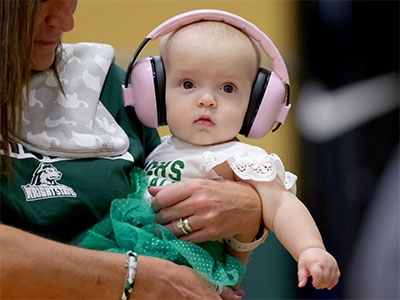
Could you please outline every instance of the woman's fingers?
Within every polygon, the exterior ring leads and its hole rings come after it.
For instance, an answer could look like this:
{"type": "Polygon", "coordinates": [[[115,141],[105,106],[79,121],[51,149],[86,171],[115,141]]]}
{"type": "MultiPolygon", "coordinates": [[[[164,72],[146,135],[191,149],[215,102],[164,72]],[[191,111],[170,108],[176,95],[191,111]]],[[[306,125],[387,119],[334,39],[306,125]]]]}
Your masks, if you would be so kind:
{"type": "Polygon", "coordinates": [[[191,268],[184,266],[179,266],[171,262],[158,258],[146,256],[139,256],[135,282],[135,290],[137,291],[132,294],[133,298],[144,299],[191,299],[195,300],[210,299],[221,299],[218,295],[213,285],[197,272],[191,268]],[[149,282],[154,282],[154,284],[149,284],[149,282]]]}
{"type": "Polygon", "coordinates": [[[242,290],[233,290],[230,288],[226,286],[224,286],[221,294],[220,295],[221,298],[225,300],[241,300],[244,295],[244,291],[242,290]]]}
{"type": "Polygon", "coordinates": [[[249,240],[253,239],[259,229],[261,218],[261,204],[259,196],[252,187],[246,184],[229,181],[216,181],[200,179],[194,179],[183,183],[171,184],[161,188],[149,188],[150,193],[154,195],[152,206],[156,214],[156,222],[165,225],[175,234],[179,237],[183,236],[182,231],[177,225],[179,219],[190,216],[190,223],[193,228],[193,233],[184,238],[197,243],[209,240],[215,240],[236,235],[243,240],[249,240]]]}
{"type": "Polygon", "coordinates": [[[174,221],[164,225],[168,229],[177,237],[181,240],[196,243],[204,242],[206,240],[216,240],[219,238],[217,234],[213,236],[213,233],[210,233],[210,227],[205,227],[202,222],[202,218],[197,216],[192,215],[192,216],[180,219],[174,221]],[[189,230],[185,229],[184,225],[185,219],[187,225],[190,229],[189,230]]]}
{"type": "Polygon", "coordinates": [[[180,202],[189,198],[198,190],[202,188],[201,179],[195,179],[189,181],[171,184],[166,185],[161,187],[149,187],[150,194],[154,197],[151,204],[153,209],[156,213],[160,210],[175,205],[180,202]]]}
{"type": "Polygon", "coordinates": [[[198,244],[197,243],[205,242],[203,241],[207,240],[214,240],[212,239],[208,239],[209,235],[208,235],[206,230],[200,230],[193,232],[188,235],[182,235],[178,238],[181,240],[190,242],[198,244]]]}
{"type": "Polygon", "coordinates": [[[164,225],[169,223],[182,217],[184,217],[192,215],[196,209],[196,207],[193,203],[193,201],[186,200],[188,201],[182,201],[170,207],[168,207],[161,209],[156,213],[156,217],[155,221],[160,224],[164,225]]]}
{"type": "Polygon", "coordinates": [[[195,216],[188,216],[190,217],[181,218],[179,219],[164,225],[166,228],[170,230],[173,234],[179,238],[183,237],[180,239],[193,242],[195,241],[192,241],[191,236],[197,231],[202,229],[203,227],[199,224],[201,224],[201,219],[195,216]],[[185,237],[185,239],[182,238],[185,237]]]}

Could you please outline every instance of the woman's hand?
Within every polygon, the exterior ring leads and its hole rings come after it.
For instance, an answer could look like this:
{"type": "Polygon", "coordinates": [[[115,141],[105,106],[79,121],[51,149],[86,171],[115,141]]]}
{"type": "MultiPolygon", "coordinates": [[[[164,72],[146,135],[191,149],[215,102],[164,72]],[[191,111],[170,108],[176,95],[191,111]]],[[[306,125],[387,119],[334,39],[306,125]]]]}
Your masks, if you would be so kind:
{"type": "Polygon", "coordinates": [[[156,221],[164,225],[182,240],[190,241],[196,243],[212,240],[216,240],[233,236],[243,242],[248,242],[253,240],[257,233],[260,227],[262,216],[261,200],[255,189],[250,185],[243,183],[231,181],[217,181],[201,179],[194,179],[189,181],[173,184],[169,184],[162,187],[150,187],[149,191],[154,197],[152,203],[152,207],[156,213],[156,221]],[[188,222],[193,231],[189,235],[184,235],[183,231],[178,227],[178,219],[188,217],[188,222]]]}
{"type": "Polygon", "coordinates": [[[138,256],[138,264],[134,288],[130,299],[213,299],[240,300],[242,295],[237,295],[229,288],[226,286],[220,296],[217,293],[215,287],[211,284],[195,270],[185,266],[180,266],[168,261],[152,257],[138,256]]]}

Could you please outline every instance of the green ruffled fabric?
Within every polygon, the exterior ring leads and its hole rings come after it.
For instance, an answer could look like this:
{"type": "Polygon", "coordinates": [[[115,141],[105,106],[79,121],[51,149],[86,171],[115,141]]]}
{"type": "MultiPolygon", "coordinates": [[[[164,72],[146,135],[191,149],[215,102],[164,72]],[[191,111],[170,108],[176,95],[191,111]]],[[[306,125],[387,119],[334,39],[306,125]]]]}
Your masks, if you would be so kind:
{"type": "Polygon", "coordinates": [[[218,284],[230,286],[234,286],[245,272],[245,268],[242,263],[224,251],[224,244],[217,242],[207,242],[199,244],[195,244],[177,239],[173,233],[163,226],[155,223],[155,214],[150,205],[151,198],[147,191],[148,183],[147,174],[141,169],[135,168],[131,175],[132,186],[137,188],[134,193],[129,194],[127,198],[114,200],[111,204],[109,217],[98,223],[90,230],[78,246],[91,249],[125,253],[129,250],[135,251],[139,255],[153,256],[168,260],[178,264],[192,267],[213,284],[218,284]]]}

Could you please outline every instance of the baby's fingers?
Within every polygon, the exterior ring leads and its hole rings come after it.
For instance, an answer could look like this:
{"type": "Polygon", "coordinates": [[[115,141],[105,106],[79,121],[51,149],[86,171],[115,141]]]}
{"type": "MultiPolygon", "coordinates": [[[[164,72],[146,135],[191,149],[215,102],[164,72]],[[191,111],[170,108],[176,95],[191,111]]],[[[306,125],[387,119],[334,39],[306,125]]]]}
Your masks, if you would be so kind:
{"type": "Polygon", "coordinates": [[[325,288],[332,289],[338,282],[340,276],[340,272],[336,261],[334,257],[325,250],[317,248],[309,248],[302,252],[299,258],[299,279],[300,281],[303,277],[300,278],[300,271],[304,268],[308,272],[308,276],[312,276],[312,285],[317,289],[321,289],[325,288]]]}
{"type": "Polygon", "coordinates": [[[324,281],[324,272],[322,268],[319,264],[314,264],[309,267],[309,271],[312,277],[312,284],[316,289],[320,289],[325,287],[323,285],[324,281]]]}
{"type": "Polygon", "coordinates": [[[307,283],[307,282],[309,275],[310,275],[305,267],[306,266],[299,266],[298,271],[298,287],[304,287],[307,283]]]}
{"type": "Polygon", "coordinates": [[[331,273],[330,280],[328,284],[328,289],[330,290],[335,286],[336,286],[339,280],[340,276],[340,272],[338,268],[335,268],[331,273]]]}
{"type": "Polygon", "coordinates": [[[338,282],[340,276],[340,272],[338,269],[324,268],[323,268],[319,265],[316,264],[312,266],[311,265],[310,270],[311,276],[313,277],[313,281],[312,282],[313,286],[317,289],[321,289],[325,288],[332,289],[338,282]]]}

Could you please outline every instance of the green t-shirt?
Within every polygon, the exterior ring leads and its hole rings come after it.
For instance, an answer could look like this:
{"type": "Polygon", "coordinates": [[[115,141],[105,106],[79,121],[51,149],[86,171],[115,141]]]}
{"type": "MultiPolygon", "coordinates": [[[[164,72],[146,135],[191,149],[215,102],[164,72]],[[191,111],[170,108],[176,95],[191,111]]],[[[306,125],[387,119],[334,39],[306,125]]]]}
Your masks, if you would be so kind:
{"type": "Polygon", "coordinates": [[[116,198],[125,197],[131,190],[129,178],[129,174],[133,166],[143,167],[145,157],[159,144],[159,138],[156,130],[145,127],[138,121],[132,107],[124,108],[121,87],[126,73],[120,68],[112,63],[101,94],[101,101],[129,137],[130,145],[127,154],[115,157],[86,159],[68,159],[56,157],[47,157],[30,151],[19,144],[12,148],[12,180],[4,174],[0,175],[0,184],[1,222],[25,230],[59,241],[70,243],[83,232],[100,220],[108,213],[111,201],[116,198]]]}

